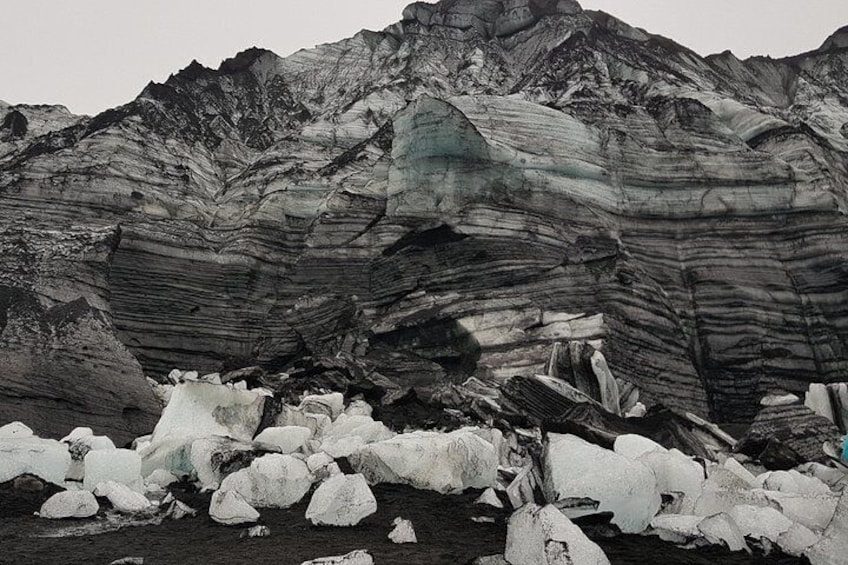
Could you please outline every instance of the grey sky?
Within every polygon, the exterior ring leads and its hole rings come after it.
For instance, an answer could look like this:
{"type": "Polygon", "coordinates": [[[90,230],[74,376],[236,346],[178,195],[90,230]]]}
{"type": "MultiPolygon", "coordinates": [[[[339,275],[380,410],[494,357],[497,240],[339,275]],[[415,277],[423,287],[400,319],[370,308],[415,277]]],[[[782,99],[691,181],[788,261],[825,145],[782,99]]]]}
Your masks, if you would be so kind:
{"type": "MultiPolygon", "coordinates": [[[[194,59],[216,68],[221,60],[255,44],[284,56],[301,48],[345,38],[364,28],[378,30],[399,19],[405,0],[5,0],[0,8],[3,23],[0,38],[0,99],[13,103],[60,103],[77,113],[95,113],[133,99],[149,80],[162,81],[194,59]]],[[[672,38],[704,55],[729,48],[740,57],[763,53],[777,57],[817,48],[834,30],[848,23],[848,2],[840,0],[582,0],[583,8],[602,9],[634,25],[672,38]]]]}

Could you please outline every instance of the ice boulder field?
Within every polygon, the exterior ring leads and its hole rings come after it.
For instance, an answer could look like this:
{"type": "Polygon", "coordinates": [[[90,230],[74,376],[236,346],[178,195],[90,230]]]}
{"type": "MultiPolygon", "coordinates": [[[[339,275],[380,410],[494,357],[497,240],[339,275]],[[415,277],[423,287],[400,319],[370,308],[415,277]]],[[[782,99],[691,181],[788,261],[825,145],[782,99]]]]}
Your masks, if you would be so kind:
{"type": "Polygon", "coordinates": [[[453,429],[392,431],[375,418],[385,406],[359,398],[313,390],[301,394],[299,404],[256,403],[275,394],[269,389],[178,374],[154,432],[122,448],[84,427],[74,428],[62,441],[39,438],[21,421],[0,427],[2,485],[4,557],[26,564],[29,551],[41,556],[75,552],[66,562],[85,562],[87,550],[79,551],[81,539],[98,555],[145,558],[147,563],[175,562],[185,556],[184,535],[213,561],[245,555],[260,562],[274,562],[273,543],[285,548],[285,562],[396,562],[400,555],[409,562],[507,563],[512,565],[636,563],[626,551],[688,555],[687,559],[747,563],[753,554],[780,563],[842,564],[834,550],[848,544],[848,529],[843,528],[848,499],[839,492],[846,478],[838,469],[815,463],[786,471],[768,471],[748,456],[718,451],[714,459],[697,458],[638,434],[620,434],[609,447],[569,434],[508,425],[453,425],[453,429]],[[327,418],[321,427],[283,425],[315,415],[327,418]],[[322,556],[334,547],[340,554],[322,556]]]}

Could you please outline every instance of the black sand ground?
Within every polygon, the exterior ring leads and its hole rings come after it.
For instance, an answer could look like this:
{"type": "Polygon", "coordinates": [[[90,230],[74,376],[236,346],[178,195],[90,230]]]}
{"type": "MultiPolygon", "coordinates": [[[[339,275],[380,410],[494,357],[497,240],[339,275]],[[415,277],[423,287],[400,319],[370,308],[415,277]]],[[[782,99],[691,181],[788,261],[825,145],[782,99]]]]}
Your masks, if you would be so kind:
{"type": "MultiPolygon", "coordinates": [[[[197,517],[142,527],[129,527],[113,532],[81,537],[45,538],[40,536],[68,526],[85,524],[93,521],[48,521],[32,516],[48,493],[19,493],[8,483],[0,486],[0,563],[12,565],[106,565],[116,559],[129,556],[144,557],[144,565],[231,565],[242,564],[297,565],[306,560],[323,556],[343,554],[356,549],[369,549],[378,565],[463,565],[478,556],[503,552],[507,513],[471,504],[477,493],[455,496],[444,496],[403,487],[382,485],[374,488],[378,503],[378,513],[352,528],[321,528],[311,526],[304,518],[306,502],[286,510],[261,510],[262,522],[271,529],[271,537],[240,540],[239,535],[244,529],[217,525],[205,514],[209,499],[207,495],[178,493],[178,497],[201,511],[197,517]],[[395,545],[387,539],[392,520],[399,515],[413,521],[419,544],[395,545]],[[471,517],[482,515],[496,517],[496,524],[472,522],[471,517]]],[[[675,564],[686,565],[751,564],[788,565],[802,564],[808,561],[784,557],[752,557],[716,549],[685,551],[659,541],[657,537],[625,536],[609,539],[598,536],[596,540],[605,550],[613,565],[675,564]]]]}

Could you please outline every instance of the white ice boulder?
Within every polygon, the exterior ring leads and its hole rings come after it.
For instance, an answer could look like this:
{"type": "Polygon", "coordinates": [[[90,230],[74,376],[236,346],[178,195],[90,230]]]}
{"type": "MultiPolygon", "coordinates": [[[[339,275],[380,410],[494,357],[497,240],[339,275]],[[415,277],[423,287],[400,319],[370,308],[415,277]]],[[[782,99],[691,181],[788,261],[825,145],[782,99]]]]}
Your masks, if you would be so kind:
{"type": "Polygon", "coordinates": [[[66,477],[68,480],[81,481],[84,479],[85,469],[84,458],[90,451],[105,450],[113,450],[117,448],[109,437],[105,436],[96,436],[90,433],[90,428],[76,428],[68,435],[62,441],[69,444],[68,448],[72,458],[72,462],[66,477]]]}
{"type": "Polygon", "coordinates": [[[34,436],[33,430],[21,422],[15,421],[0,427],[0,440],[5,439],[16,439],[29,438],[34,436]]]}
{"type": "Polygon", "coordinates": [[[750,551],[744,536],[735,521],[726,513],[721,513],[703,518],[698,524],[698,528],[706,540],[712,544],[721,545],[725,545],[729,550],[733,552],[745,550],[750,551]]]}
{"type": "Polygon", "coordinates": [[[71,461],[71,457],[67,445],[57,441],[16,433],[14,437],[0,438],[0,483],[6,482],[24,474],[30,474],[55,484],[62,485],[65,480],[71,461]]]}
{"type": "Polygon", "coordinates": [[[340,393],[335,393],[316,395],[307,395],[302,400],[299,408],[305,413],[323,414],[334,420],[344,411],[344,396],[340,393]]]}
{"type": "Polygon", "coordinates": [[[597,512],[613,512],[612,523],[616,525],[625,533],[639,533],[644,531],[661,506],[661,498],[656,478],[652,470],[643,463],[590,443],[576,436],[549,433],[544,456],[544,468],[545,472],[544,489],[548,502],[587,498],[599,502],[597,512]]]}
{"type": "Polygon", "coordinates": [[[236,440],[226,437],[215,436],[197,439],[191,442],[189,460],[192,468],[202,488],[216,491],[225,475],[230,464],[237,460],[248,461],[253,457],[253,443],[236,440]]]}
{"type": "Polygon", "coordinates": [[[265,398],[271,394],[263,389],[237,390],[230,386],[199,382],[183,382],[175,387],[170,401],[163,411],[152,435],[153,444],[169,439],[180,438],[197,438],[213,436],[225,436],[250,442],[262,418],[265,398]]]}
{"type": "Polygon", "coordinates": [[[337,526],[352,526],[358,524],[361,520],[377,511],[377,502],[364,477],[360,474],[347,475],[339,474],[328,479],[319,486],[313,494],[309,505],[306,511],[306,518],[316,525],[337,526]]]}
{"type": "Polygon", "coordinates": [[[714,467],[710,472],[710,476],[704,483],[701,495],[696,502],[693,513],[704,517],[722,513],[728,513],[737,505],[765,506],[772,506],[772,503],[762,489],[751,489],[748,483],[734,473],[722,467],[714,467]]]}
{"type": "Polygon", "coordinates": [[[763,491],[768,499],[774,503],[787,518],[815,531],[823,531],[830,523],[837,509],[838,498],[833,495],[804,496],[774,491],[763,491]]]}
{"type": "Polygon", "coordinates": [[[763,488],[767,490],[778,491],[785,493],[804,495],[831,495],[831,489],[822,481],[814,477],[807,476],[795,470],[781,471],[768,472],[761,476],[763,488]]]}
{"type": "Polygon", "coordinates": [[[294,407],[287,405],[283,405],[279,414],[277,415],[275,423],[277,427],[294,426],[299,426],[311,429],[313,439],[323,437],[324,431],[329,428],[332,423],[332,419],[327,415],[322,413],[318,414],[305,412],[299,408],[294,407]]]}
{"type": "Polygon", "coordinates": [[[650,529],[664,541],[681,545],[686,544],[697,538],[704,537],[698,526],[704,518],[698,516],[681,514],[661,514],[654,517],[650,524],[650,529]]]}
{"type": "Polygon", "coordinates": [[[81,439],[89,437],[94,435],[92,428],[88,427],[75,427],[71,432],[60,440],[65,443],[73,443],[81,439]]]}
{"type": "Polygon", "coordinates": [[[353,416],[354,415],[360,415],[371,416],[373,412],[373,409],[369,403],[363,400],[353,400],[344,411],[345,414],[353,416]]]}
{"type": "Polygon", "coordinates": [[[42,518],[53,519],[76,518],[86,518],[96,515],[99,510],[99,506],[94,495],[88,491],[80,490],[82,491],[65,491],[57,493],[50,497],[41,507],[38,514],[42,518]]]}
{"type": "Polygon", "coordinates": [[[522,507],[511,516],[508,523],[505,558],[511,565],[609,565],[609,561],[599,546],[587,538],[584,533],[553,505],[542,507],[532,503],[522,507]]]}
{"type": "Polygon", "coordinates": [[[144,485],[141,473],[141,457],[135,451],[124,449],[114,449],[110,450],[98,450],[90,451],[85,455],[84,462],[85,475],[82,486],[87,490],[94,491],[101,482],[112,481],[123,484],[138,492],[143,492],[144,485]]]}
{"type": "Polygon", "coordinates": [[[367,550],[356,550],[345,555],[325,557],[315,559],[303,562],[301,565],[374,565],[374,559],[367,550]]]}
{"type": "Polygon", "coordinates": [[[457,493],[469,488],[487,488],[495,485],[498,465],[498,457],[492,445],[471,432],[459,430],[448,433],[419,431],[398,435],[394,438],[369,444],[350,455],[348,459],[355,471],[362,473],[371,484],[387,483],[406,484],[418,489],[431,490],[442,493],[457,493]]]}
{"type": "Polygon", "coordinates": [[[819,541],[812,546],[804,553],[809,560],[812,565],[844,565],[848,560],[848,492],[844,492],[840,498],[835,514],[831,522],[824,531],[819,541]]]}
{"type": "Polygon", "coordinates": [[[393,438],[395,434],[381,422],[373,420],[370,416],[341,414],[324,432],[323,439],[320,449],[336,458],[348,456],[362,447],[368,444],[393,438]]]}
{"type": "Polygon", "coordinates": [[[636,459],[645,454],[654,451],[667,452],[667,449],[649,438],[633,434],[624,434],[617,437],[614,442],[613,449],[616,453],[628,457],[632,459],[636,459]]]}
{"type": "Polygon", "coordinates": [[[392,531],[388,535],[389,538],[393,543],[398,544],[417,543],[417,537],[412,522],[397,516],[392,523],[394,527],[392,531]]]}
{"type": "Polygon", "coordinates": [[[504,506],[494,489],[490,487],[483,492],[474,502],[474,504],[479,504],[491,506],[495,508],[503,508],[504,506]]]}
{"type": "Polygon", "coordinates": [[[320,482],[325,480],[332,476],[342,473],[338,465],[331,456],[323,452],[319,452],[309,456],[306,460],[307,465],[315,481],[320,482]]]}
{"type": "Polygon", "coordinates": [[[723,466],[727,470],[743,481],[749,487],[753,488],[761,486],[761,482],[755,476],[738,461],[732,457],[728,457],[723,466]]]}
{"type": "Polygon", "coordinates": [[[190,461],[191,445],[195,439],[219,436],[250,443],[260,423],[264,410],[265,399],[272,394],[265,389],[239,390],[229,385],[220,385],[195,381],[181,382],[175,387],[171,398],[153,432],[150,443],[138,451],[143,456],[143,469],[146,474],[157,468],[163,468],[179,476],[191,474],[195,471],[190,461]]]}
{"type": "Polygon", "coordinates": [[[311,487],[313,478],[305,462],[290,455],[276,454],[268,454],[254,460],[249,467],[227,476],[221,483],[221,490],[231,491],[240,494],[248,504],[258,508],[286,508],[300,501],[311,487]]]}
{"type": "Polygon", "coordinates": [[[216,522],[227,525],[236,525],[256,522],[260,516],[258,512],[238,493],[224,490],[217,490],[212,496],[210,504],[209,513],[210,517],[216,522]]]}
{"type": "Polygon", "coordinates": [[[156,469],[146,477],[145,476],[144,482],[147,489],[156,488],[163,489],[171,484],[179,481],[178,477],[177,477],[168,471],[163,469],[156,469]]]}
{"type": "Polygon", "coordinates": [[[738,505],[731,510],[729,514],[745,536],[757,540],[764,538],[776,544],[780,536],[792,527],[793,522],[776,509],[769,507],[762,507],[747,505],[738,505]]]}
{"type": "Polygon", "coordinates": [[[834,424],[836,421],[832,404],[829,395],[827,385],[819,383],[811,383],[805,398],[805,406],[817,414],[826,418],[834,424]]]}
{"type": "Polygon", "coordinates": [[[800,557],[811,547],[819,541],[820,536],[804,526],[799,524],[795,523],[785,532],[780,535],[777,543],[783,552],[791,556],[800,557]]]}
{"type": "Polygon", "coordinates": [[[697,500],[700,496],[706,479],[704,469],[699,463],[676,450],[664,451],[655,450],[644,453],[636,459],[654,471],[660,493],[665,494],[676,494],[681,496],[679,511],[683,514],[689,514],[693,512],[697,500]]]}
{"type": "Polygon", "coordinates": [[[109,481],[100,482],[94,492],[97,496],[106,497],[117,511],[124,513],[131,513],[144,511],[150,509],[152,505],[145,496],[123,484],[111,480],[109,481]]]}
{"type": "Polygon", "coordinates": [[[310,471],[314,473],[326,467],[334,462],[334,458],[328,454],[323,452],[318,452],[307,457],[306,462],[310,471]]]}
{"type": "Polygon", "coordinates": [[[827,466],[820,463],[812,462],[801,465],[795,469],[807,476],[815,477],[820,480],[832,488],[835,488],[843,483],[845,477],[845,473],[836,468],[827,466]]]}
{"type": "Polygon", "coordinates": [[[306,442],[311,437],[312,432],[309,428],[300,426],[285,426],[281,427],[269,427],[260,432],[254,439],[254,443],[257,447],[271,451],[277,451],[284,454],[289,454],[298,451],[306,442]]]}

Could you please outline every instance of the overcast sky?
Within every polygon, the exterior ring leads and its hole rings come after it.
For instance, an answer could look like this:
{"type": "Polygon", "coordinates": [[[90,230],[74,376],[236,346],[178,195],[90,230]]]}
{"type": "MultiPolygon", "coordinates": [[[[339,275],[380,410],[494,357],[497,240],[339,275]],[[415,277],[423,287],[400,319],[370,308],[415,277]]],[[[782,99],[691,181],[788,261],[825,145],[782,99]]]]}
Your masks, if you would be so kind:
{"type": "MultiPolygon", "coordinates": [[[[0,36],[0,99],[13,103],[54,103],[66,105],[72,112],[93,114],[133,99],[149,80],[160,82],[195,59],[210,67],[254,44],[284,56],[298,49],[347,37],[364,28],[378,30],[399,19],[405,0],[2,0],[0,36]]],[[[582,0],[583,8],[602,9],[629,23],[669,37],[704,55],[729,49],[741,57],[764,53],[778,57],[817,48],[834,30],[848,23],[848,0],[582,0]]]]}

